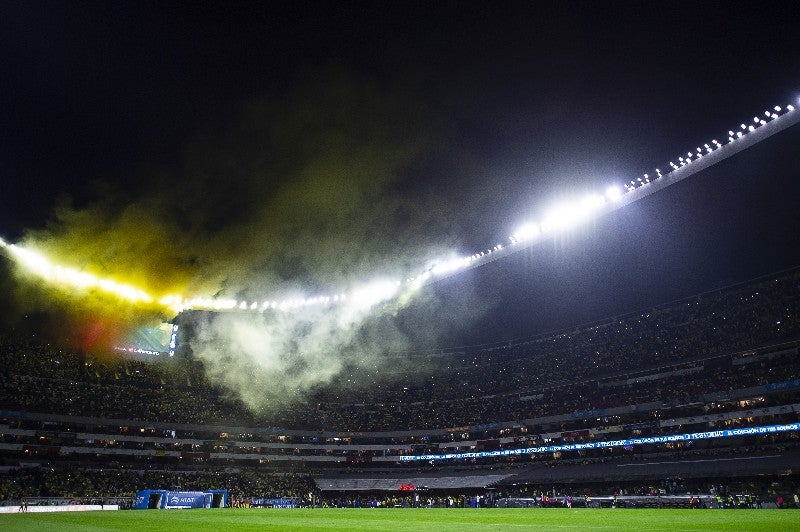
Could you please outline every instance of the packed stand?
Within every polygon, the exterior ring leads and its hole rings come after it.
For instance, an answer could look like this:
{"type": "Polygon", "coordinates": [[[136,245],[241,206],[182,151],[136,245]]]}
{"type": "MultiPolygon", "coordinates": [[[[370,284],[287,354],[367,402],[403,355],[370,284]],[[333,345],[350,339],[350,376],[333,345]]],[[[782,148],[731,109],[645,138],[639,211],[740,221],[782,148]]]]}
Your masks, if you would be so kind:
{"type": "Polygon", "coordinates": [[[346,370],[330,385],[310,391],[303,404],[269,413],[253,412],[206,379],[202,363],[190,358],[148,362],[94,357],[49,347],[0,341],[1,407],[5,409],[95,417],[198,424],[228,423],[249,426],[279,426],[294,429],[349,431],[391,431],[441,428],[530,419],[653,401],[678,403],[694,400],[708,392],[789,381],[798,377],[797,357],[788,357],[777,366],[770,360],[733,367],[735,358],[751,350],[765,350],[800,338],[800,270],[781,277],[703,295],[684,301],[566,332],[557,333],[474,351],[397,355],[386,364],[397,369],[389,380],[373,367],[346,370]],[[670,371],[679,373],[650,382],[628,382],[636,376],[670,371]],[[702,371],[703,379],[680,373],[681,369],[702,371]],[[347,381],[360,383],[355,390],[347,381]]]}

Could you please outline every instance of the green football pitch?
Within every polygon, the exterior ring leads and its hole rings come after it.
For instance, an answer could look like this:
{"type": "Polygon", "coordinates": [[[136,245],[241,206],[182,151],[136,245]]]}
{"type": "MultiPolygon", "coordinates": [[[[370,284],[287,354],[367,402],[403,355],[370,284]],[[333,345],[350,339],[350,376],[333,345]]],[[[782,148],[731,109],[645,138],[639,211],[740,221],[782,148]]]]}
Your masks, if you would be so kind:
{"type": "Polygon", "coordinates": [[[124,530],[147,531],[186,531],[193,532],[230,530],[357,531],[420,531],[451,532],[527,530],[564,530],[655,531],[753,530],[785,531],[800,530],[800,510],[709,510],[585,509],[247,509],[201,509],[197,510],[160,510],[0,514],[0,531],[113,531],[124,530]]]}

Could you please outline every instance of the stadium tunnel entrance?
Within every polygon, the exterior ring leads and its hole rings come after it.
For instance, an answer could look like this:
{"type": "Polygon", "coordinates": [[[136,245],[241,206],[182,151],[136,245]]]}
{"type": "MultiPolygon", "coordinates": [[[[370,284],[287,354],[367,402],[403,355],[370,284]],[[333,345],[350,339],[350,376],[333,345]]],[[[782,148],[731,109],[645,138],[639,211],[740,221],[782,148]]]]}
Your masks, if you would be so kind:
{"type": "Polygon", "coordinates": [[[150,509],[156,509],[161,507],[161,500],[163,496],[163,492],[150,492],[147,508],[150,509]]]}

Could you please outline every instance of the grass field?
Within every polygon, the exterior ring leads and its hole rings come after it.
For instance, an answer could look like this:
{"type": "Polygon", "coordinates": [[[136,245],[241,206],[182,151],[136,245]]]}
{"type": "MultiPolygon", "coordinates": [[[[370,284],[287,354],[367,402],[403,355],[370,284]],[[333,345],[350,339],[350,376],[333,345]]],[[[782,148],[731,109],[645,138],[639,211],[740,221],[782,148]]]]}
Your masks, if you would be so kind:
{"type": "Polygon", "coordinates": [[[149,531],[186,531],[195,532],[228,530],[365,531],[419,531],[452,532],[530,530],[585,530],[642,531],[768,530],[773,532],[800,530],[800,510],[703,510],[591,509],[222,509],[194,510],[161,510],[0,514],[0,531],[101,531],[124,530],[149,531]]]}

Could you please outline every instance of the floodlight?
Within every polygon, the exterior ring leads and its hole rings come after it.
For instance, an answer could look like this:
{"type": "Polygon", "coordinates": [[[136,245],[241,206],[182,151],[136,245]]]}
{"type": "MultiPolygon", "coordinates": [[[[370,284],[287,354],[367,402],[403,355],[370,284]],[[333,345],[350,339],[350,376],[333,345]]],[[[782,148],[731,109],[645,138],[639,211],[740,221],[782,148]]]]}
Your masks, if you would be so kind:
{"type": "Polygon", "coordinates": [[[584,197],[580,202],[579,209],[583,212],[590,212],[595,210],[604,205],[606,201],[604,196],[594,194],[584,197]]]}
{"type": "Polygon", "coordinates": [[[461,258],[455,258],[435,265],[431,268],[431,272],[435,275],[439,275],[446,274],[459,269],[465,265],[466,263],[465,259],[461,258]]]}
{"type": "Polygon", "coordinates": [[[588,215],[598,206],[596,197],[590,196],[581,201],[579,204],[572,204],[566,203],[555,206],[549,213],[545,220],[545,225],[554,228],[566,228],[578,223],[588,215]]]}
{"type": "Polygon", "coordinates": [[[623,193],[617,186],[609,186],[606,190],[606,196],[609,200],[614,201],[622,197],[623,193]]]}
{"type": "Polygon", "coordinates": [[[397,284],[390,281],[375,281],[358,289],[353,292],[353,301],[356,306],[364,308],[368,308],[392,297],[397,293],[397,284]]]}

